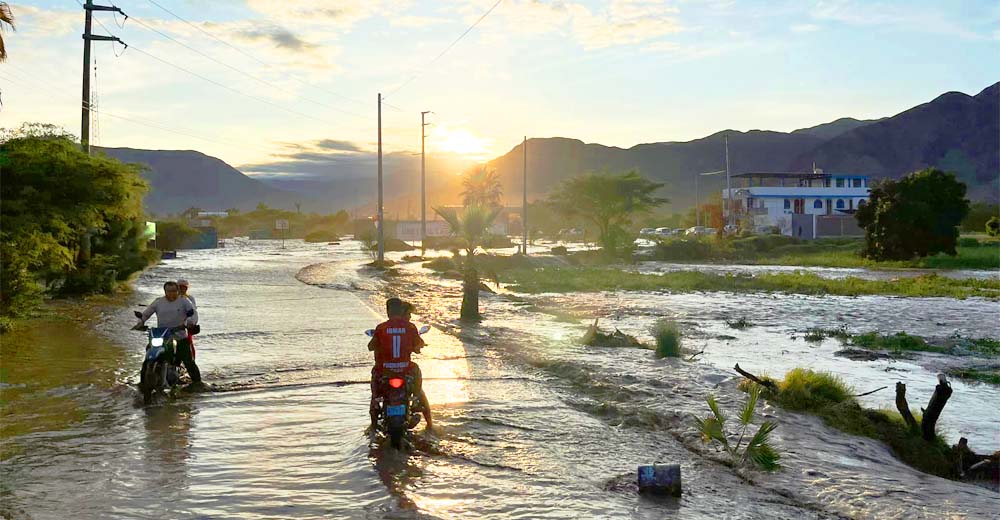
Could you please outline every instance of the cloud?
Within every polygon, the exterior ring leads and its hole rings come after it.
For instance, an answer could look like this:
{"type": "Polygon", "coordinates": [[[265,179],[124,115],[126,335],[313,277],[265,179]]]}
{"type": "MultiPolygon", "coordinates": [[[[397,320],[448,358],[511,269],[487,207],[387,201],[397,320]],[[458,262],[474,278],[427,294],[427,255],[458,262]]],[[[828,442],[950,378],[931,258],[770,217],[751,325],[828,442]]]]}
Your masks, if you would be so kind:
{"type": "Polygon", "coordinates": [[[363,151],[361,147],[355,143],[341,140],[324,139],[316,142],[316,147],[327,150],[333,150],[349,152],[361,152],[363,151]]]}
{"type": "Polygon", "coordinates": [[[797,33],[805,33],[816,32],[821,28],[817,25],[813,24],[796,24],[791,27],[791,31],[797,33]]]}
{"type": "Polygon", "coordinates": [[[955,21],[952,11],[919,6],[908,3],[895,4],[852,0],[825,0],[817,3],[810,13],[816,19],[833,21],[852,25],[889,27],[925,33],[950,35],[970,40],[989,39],[987,35],[981,34],[970,28],[968,22],[955,21]]]}
{"type": "Polygon", "coordinates": [[[289,30],[278,26],[260,26],[237,30],[233,34],[238,38],[250,41],[270,41],[275,47],[291,51],[299,51],[315,49],[318,45],[304,41],[289,30]]]}
{"type": "Polygon", "coordinates": [[[58,10],[42,9],[37,7],[20,4],[14,4],[9,7],[15,19],[17,34],[28,36],[41,36],[48,37],[61,36],[75,32],[82,32],[82,13],[79,9],[71,11],[67,10],[58,10]]]}
{"type": "Polygon", "coordinates": [[[405,15],[399,16],[390,17],[389,22],[390,26],[396,27],[415,28],[427,27],[430,26],[449,22],[450,20],[442,18],[425,16],[409,15],[405,15]]]}

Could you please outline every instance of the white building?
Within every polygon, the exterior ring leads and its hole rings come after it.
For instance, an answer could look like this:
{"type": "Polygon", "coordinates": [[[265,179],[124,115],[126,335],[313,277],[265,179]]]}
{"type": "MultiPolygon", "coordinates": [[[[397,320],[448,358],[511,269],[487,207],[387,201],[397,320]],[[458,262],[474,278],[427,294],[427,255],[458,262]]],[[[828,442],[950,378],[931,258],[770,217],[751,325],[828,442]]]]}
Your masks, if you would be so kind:
{"type": "Polygon", "coordinates": [[[823,173],[820,169],[810,173],[744,173],[730,177],[743,185],[722,191],[723,199],[731,199],[732,215],[735,221],[754,229],[766,226],[776,226],[786,235],[808,238],[831,235],[858,234],[858,230],[852,216],[857,207],[868,200],[870,178],[864,175],[823,173]]]}

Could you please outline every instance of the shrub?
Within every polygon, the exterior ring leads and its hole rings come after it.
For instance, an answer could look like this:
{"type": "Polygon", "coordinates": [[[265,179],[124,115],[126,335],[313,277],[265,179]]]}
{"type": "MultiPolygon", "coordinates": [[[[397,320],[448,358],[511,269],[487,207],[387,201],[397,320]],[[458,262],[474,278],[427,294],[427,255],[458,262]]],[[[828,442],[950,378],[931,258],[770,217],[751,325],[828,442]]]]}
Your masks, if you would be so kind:
{"type": "Polygon", "coordinates": [[[458,267],[453,259],[445,257],[438,257],[426,262],[421,265],[436,272],[444,272],[457,270],[458,267]]]}
{"type": "Polygon", "coordinates": [[[996,237],[1000,236],[1000,217],[994,216],[989,219],[986,224],[986,231],[989,237],[996,237]]]}
{"type": "Polygon", "coordinates": [[[333,230],[327,229],[318,229],[307,233],[304,237],[304,242],[316,243],[338,241],[339,237],[333,230]]]}
{"type": "Polygon", "coordinates": [[[852,337],[851,342],[856,346],[867,349],[876,350],[909,351],[942,352],[948,349],[928,344],[923,338],[902,332],[890,335],[882,335],[875,332],[862,333],[852,337]]]}
{"type": "Polygon", "coordinates": [[[787,373],[784,378],[779,384],[779,400],[782,405],[792,410],[815,410],[830,405],[853,400],[853,389],[837,376],[826,372],[819,372],[802,368],[795,368],[787,373]]]}
{"type": "Polygon", "coordinates": [[[681,348],[681,333],[675,321],[665,318],[658,321],[654,326],[652,333],[656,342],[656,352],[658,357],[679,357],[681,348]]]}
{"type": "Polygon", "coordinates": [[[970,237],[962,237],[958,239],[958,247],[967,247],[971,248],[978,247],[982,244],[976,238],[970,237]]]}

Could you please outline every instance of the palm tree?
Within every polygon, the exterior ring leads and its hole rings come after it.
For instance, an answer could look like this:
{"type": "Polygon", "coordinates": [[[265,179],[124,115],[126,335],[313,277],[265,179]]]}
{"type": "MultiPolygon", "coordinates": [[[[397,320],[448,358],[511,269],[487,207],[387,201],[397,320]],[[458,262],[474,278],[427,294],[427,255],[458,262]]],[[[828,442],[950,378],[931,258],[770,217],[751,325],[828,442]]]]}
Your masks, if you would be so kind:
{"type": "Polygon", "coordinates": [[[463,267],[463,297],[460,314],[460,319],[464,321],[478,321],[481,317],[479,311],[479,301],[480,279],[474,260],[476,251],[483,246],[490,234],[490,228],[500,211],[500,207],[490,207],[478,204],[465,206],[460,212],[452,208],[437,207],[433,210],[449,224],[452,235],[459,239],[466,254],[463,267]]]}
{"type": "Polygon", "coordinates": [[[464,191],[462,192],[463,204],[468,207],[469,206],[478,205],[486,207],[499,207],[501,202],[502,194],[502,190],[499,177],[495,170],[488,170],[485,166],[477,171],[468,174],[463,180],[464,191]]]}
{"type": "Polygon", "coordinates": [[[8,26],[12,29],[15,29],[14,17],[11,11],[9,4],[6,2],[0,2],[0,62],[6,61],[7,56],[3,36],[4,29],[8,26]]]}

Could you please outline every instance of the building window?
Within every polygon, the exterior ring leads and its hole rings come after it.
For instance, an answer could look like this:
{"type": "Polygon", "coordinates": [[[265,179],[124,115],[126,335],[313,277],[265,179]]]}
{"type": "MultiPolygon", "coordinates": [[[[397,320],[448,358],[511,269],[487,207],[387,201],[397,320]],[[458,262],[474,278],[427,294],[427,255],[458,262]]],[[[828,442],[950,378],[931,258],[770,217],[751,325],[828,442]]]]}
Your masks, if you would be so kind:
{"type": "Polygon", "coordinates": [[[822,200],[820,199],[816,199],[814,202],[814,206],[813,204],[814,209],[822,209],[823,205],[822,200]]]}
{"type": "Polygon", "coordinates": [[[862,179],[853,179],[853,187],[858,188],[862,187],[862,179]]]}
{"type": "Polygon", "coordinates": [[[829,178],[825,178],[827,179],[824,179],[824,187],[831,187],[831,181],[829,178]]]}
{"type": "Polygon", "coordinates": [[[791,203],[789,199],[785,199],[784,202],[784,209],[786,209],[786,210],[791,208],[791,203]]]}
{"type": "Polygon", "coordinates": [[[838,199],[836,203],[836,208],[839,209],[844,209],[845,206],[844,201],[843,199],[838,199]]]}
{"type": "Polygon", "coordinates": [[[845,179],[841,178],[837,178],[836,181],[836,187],[840,188],[845,186],[845,179]]]}

